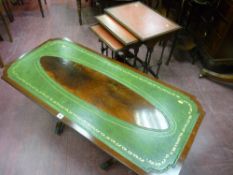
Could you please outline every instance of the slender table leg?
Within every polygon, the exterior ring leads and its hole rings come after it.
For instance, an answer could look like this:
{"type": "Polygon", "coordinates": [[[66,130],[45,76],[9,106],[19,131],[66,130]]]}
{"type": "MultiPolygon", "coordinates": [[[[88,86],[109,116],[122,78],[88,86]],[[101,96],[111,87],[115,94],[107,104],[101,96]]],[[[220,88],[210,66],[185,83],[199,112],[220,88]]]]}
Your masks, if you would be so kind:
{"type": "Polygon", "coordinates": [[[115,57],[115,52],[112,50],[111,55],[113,60],[115,57]]]}
{"type": "Polygon", "coordinates": [[[38,0],[39,5],[41,13],[43,18],[45,17],[44,14],[43,8],[41,0],[38,0]]]}
{"type": "Polygon", "coordinates": [[[11,42],[13,41],[13,39],[9,28],[8,23],[3,14],[3,10],[1,6],[0,7],[0,16],[4,24],[7,31],[7,33],[11,42]]]}
{"type": "Polygon", "coordinates": [[[103,56],[105,49],[104,48],[104,44],[100,39],[99,42],[101,42],[101,53],[103,56]]]}
{"type": "Polygon", "coordinates": [[[101,44],[101,54],[107,56],[108,56],[108,50],[109,48],[103,41],[99,40],[99,41],[101,44]]]}
{"type": "Polygon", "coordinates": [[[159,72],[162,64],[164,51],[167,43],[167,40],[163,41],[163,45],[162,43],[163,46],[162,51],[160,56],[160,60],[159,58],[157,65],[158,66],[156,72],[155,77],[158,78],[159,72]]]}
{"type": "Polygon", "coordinates": [[[81,6],[81,0],[76,0],[77,4],[78,15],[79,19],[79,24],[82,25],[82,19],[81,6]]]}
{"type": "Polygon", "coordinates": [[[14,17],[10,6],[8,0],[4,0],[2,3],[6,13],[8,17],[10,22],[13,22],[14,21],[14,17]]]}
{"type": "Polygon", "coordinates": [[[143,72],[148,73],[149,69],[149,66],[151,59],[152,54],[154,46],[155,45],[151,46],[147,45],[147,51],[145,60],[144,65],[143,72]]]}
{"type": "Polygon", "coordinates": [[[108,56],[108,52],[109,48],[110,47],[106,46],[105,49],[106,56],[108,56]]]}
{"type": "Polygon", "coordinates": [[[169,65],[169,63],[173,54],[176,44],[177,40],[177,34],[175,34],[174,39],[172,43],[171,51],[170,52],[168,58],[166,62],[166,65],[169,65]]]}
{"type": "Polygon", "coordinates": [[[143,72],[147,73],[146,72],[147,68],[148,57],[149,53],[149,49],[147,48],[146,56],[145,59],[143,68],[143,72]]]}
{"type": "Polygon", "coordinates": [[[133,67],[136,67],[137,56],[139,51],[139,47],[135,47],[134,50],[134,60],[133,67]]]}
{"type": "Polygon", "coordinates": [[[0,68],[3,68],[4,66],[4,64],[0,55],[0,68]]]}

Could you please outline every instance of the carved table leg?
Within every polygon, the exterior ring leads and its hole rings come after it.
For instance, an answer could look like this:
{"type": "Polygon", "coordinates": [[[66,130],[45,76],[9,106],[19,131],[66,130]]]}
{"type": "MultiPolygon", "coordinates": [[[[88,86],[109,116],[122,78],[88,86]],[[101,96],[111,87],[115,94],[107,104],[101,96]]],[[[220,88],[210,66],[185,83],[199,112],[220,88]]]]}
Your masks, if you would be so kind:
{"type": "Polygon", "coordinates": [[[81,6],[81,0],[76,0],[77,4],[78,15],[79,19],[79,24],[82,25],[82,19],[81,6]]]}
{"type": "Polygon", "coordinates": [[[65,123],[63,123],[59,121],[59,123],[58,121],[55,128],[55,132],[57,135],[61,135],[63,133],[65,125],[63,124],[65,123]]]}

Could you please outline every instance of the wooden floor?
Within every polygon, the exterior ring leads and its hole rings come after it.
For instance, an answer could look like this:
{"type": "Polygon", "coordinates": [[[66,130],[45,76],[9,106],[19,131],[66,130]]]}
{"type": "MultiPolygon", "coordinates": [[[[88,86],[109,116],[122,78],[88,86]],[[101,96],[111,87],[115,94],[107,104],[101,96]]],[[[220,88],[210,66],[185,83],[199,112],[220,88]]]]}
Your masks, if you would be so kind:
{"type": "MultiPolygon", "coordinates": [[[[0,175],[99,175],[130,175],[135,174],[119,163],[106,172],[99,168],[99,164],[108,158],[108,156],[91,143],[77,133],[66,127],[64,134],[60,136],[54,135],[54,128],[56,123],[56,119],[52,117],[44,110],[4,82],[0,79],[0,175]]],[[[233,175],[233,89],[207,80],[198,78],[199,70],[199,65],[191,65],[187,55],[176,54],[184,61],[177,61],[173,59],[168,68],[163,64],[160,78],[167,82],[183,89],[195,95],[202,104],[206,112],[206,115],[190,152],[182,170],[181,175],[233,175]]],[[[25,1],[25,6],[15,8],[15,22],[10,24],[14,40],[13,44],[7,41],[0,42],[0,53],[5,63],[8,63],[36,46],[47,39],[57,37],[67,37],[71,39],[95,50],[99,51],[99,44],[94,34],[89,30],[89,26],[95,23],[91,9],[85,9],[84,25],[80,27],[78,23],[75,0],[48,0],[48,5],[44,7],[46,17],[42,19],[36,1],[32,2],[29,0],[25,1]]],[[[160,52],[161,48],[157,45],[153,57],[157,58],[160,52]]],[[[0,25],[0,30],[4,38],[7,38],[3,29],[0,25]]],[[[145,55],[145,48],[140,49],[140,55],[145,55]]],[[[168,56],[168,48],[165,55],[168,56]]]]}

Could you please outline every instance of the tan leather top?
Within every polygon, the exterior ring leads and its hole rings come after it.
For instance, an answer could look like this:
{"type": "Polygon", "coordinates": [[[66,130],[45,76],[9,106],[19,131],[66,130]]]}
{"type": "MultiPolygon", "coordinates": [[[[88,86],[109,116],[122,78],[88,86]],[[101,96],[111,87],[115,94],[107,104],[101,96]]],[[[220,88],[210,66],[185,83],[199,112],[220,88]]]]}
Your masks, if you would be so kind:
{"type": "Polygon", "coordinates": [[[139,40],[136,37],[127,30],[121,25],[112,18],[110,16],[106,15],[99,15],[101,16],[97,16],[96,18],[99,22],[102,25],[118,39],[125,45],[129,45],[130,44],[135,43],[139,40]]]}
{"type": "Polygon", "coordinates": [[[100,25],[98,24],[93,26],[92,25],[91,29],[100,39],[104,41],[104,43],[105,43],[114,51],[118,51],[122,49],[124,47],[122,43],[121,43],[105,29],[100,25]]]}
{"type": "Polygon", "coordinates": [[[135,3],[130,3],[123,5],[106,9],[106,13],[108,14],[116,20],[121,24],[128,30],[141,40],[143,41],[167,34],[175,31],[181,28],[181,27],[173,22],[162,16],[142,3],[140,2],[133,2],[135,3]]]}

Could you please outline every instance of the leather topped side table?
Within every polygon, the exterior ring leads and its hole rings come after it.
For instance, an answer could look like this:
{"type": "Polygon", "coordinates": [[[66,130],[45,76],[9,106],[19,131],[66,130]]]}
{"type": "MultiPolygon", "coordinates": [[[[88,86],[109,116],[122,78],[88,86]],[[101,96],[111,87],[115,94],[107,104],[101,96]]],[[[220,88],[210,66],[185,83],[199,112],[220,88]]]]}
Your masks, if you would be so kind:
{"type": "MultiPolygon", "coordinates": [[[[145,59],[144,72],[148,72],[152,53],[155,45],[159,40],[166,39],[170,35],[178,31],[181,27],[175,23],[164,17],[159,14],[155,11],[140,2],[131,3],[106,9],[105,8],[105,12],[134,35],[147,47],[147,51],[145,59]]],[[[158,68],[155,76],[158,76],[158,72],[160,67],[162,63],[163,52],[165,47],[165,41],[164,44],[161,56],[158,62],[158,68]]]]}
{"type": "MultiPolygon", "coordinates": [[[[129,49],[132,49],[134,53],[131,57],[134,59],[133,65],[135,66],[136,64],[137,55],[139,50],[140,44],[137,39],[136,37],[135,37],[126,30],[120,26],[119,27],[117,23],[114,24],[114,20],[113,22],[107,15],[102,15],[96,18],[99,20],[102,25],[98,24],[93,26],[91,26],[91,30],[96,34],[99,39],[101,43],[101,53],[106,55],[107,57],[108,55],[108,50],[109,48],[112,52],[112,58],[120,57],[123,55],[119,53],[121,52],[124,55],[126,55],[129,49]],[[109,24],[111,24],[115,25],[114,28],[115,33],[113,37],[112,33],[106,28],[110,27],[109,24]],[[121,41],[124,41],[123,44],[116,38],[121,38],[121,41]]],[[[124,62],[126,62],[127,61],[123,58],[119,58],[124,62]]],[[[112,27],[110,30],[113,29],[112,27]]]]}
{"type": "Polygon", "coordinates": [[[100,42],[101,42],[101,54],[104,54],[104,52],[107,57],[108,55],[108,49],[110,48],[112,51],[112,58],[114,54],[115,53],[120,51],[124,48],[123,44],[122,44],[117,40],[104,28],[100,25],[97,24],[97,25],[92,26],[91,29],[98,37],[100,42]]]}

